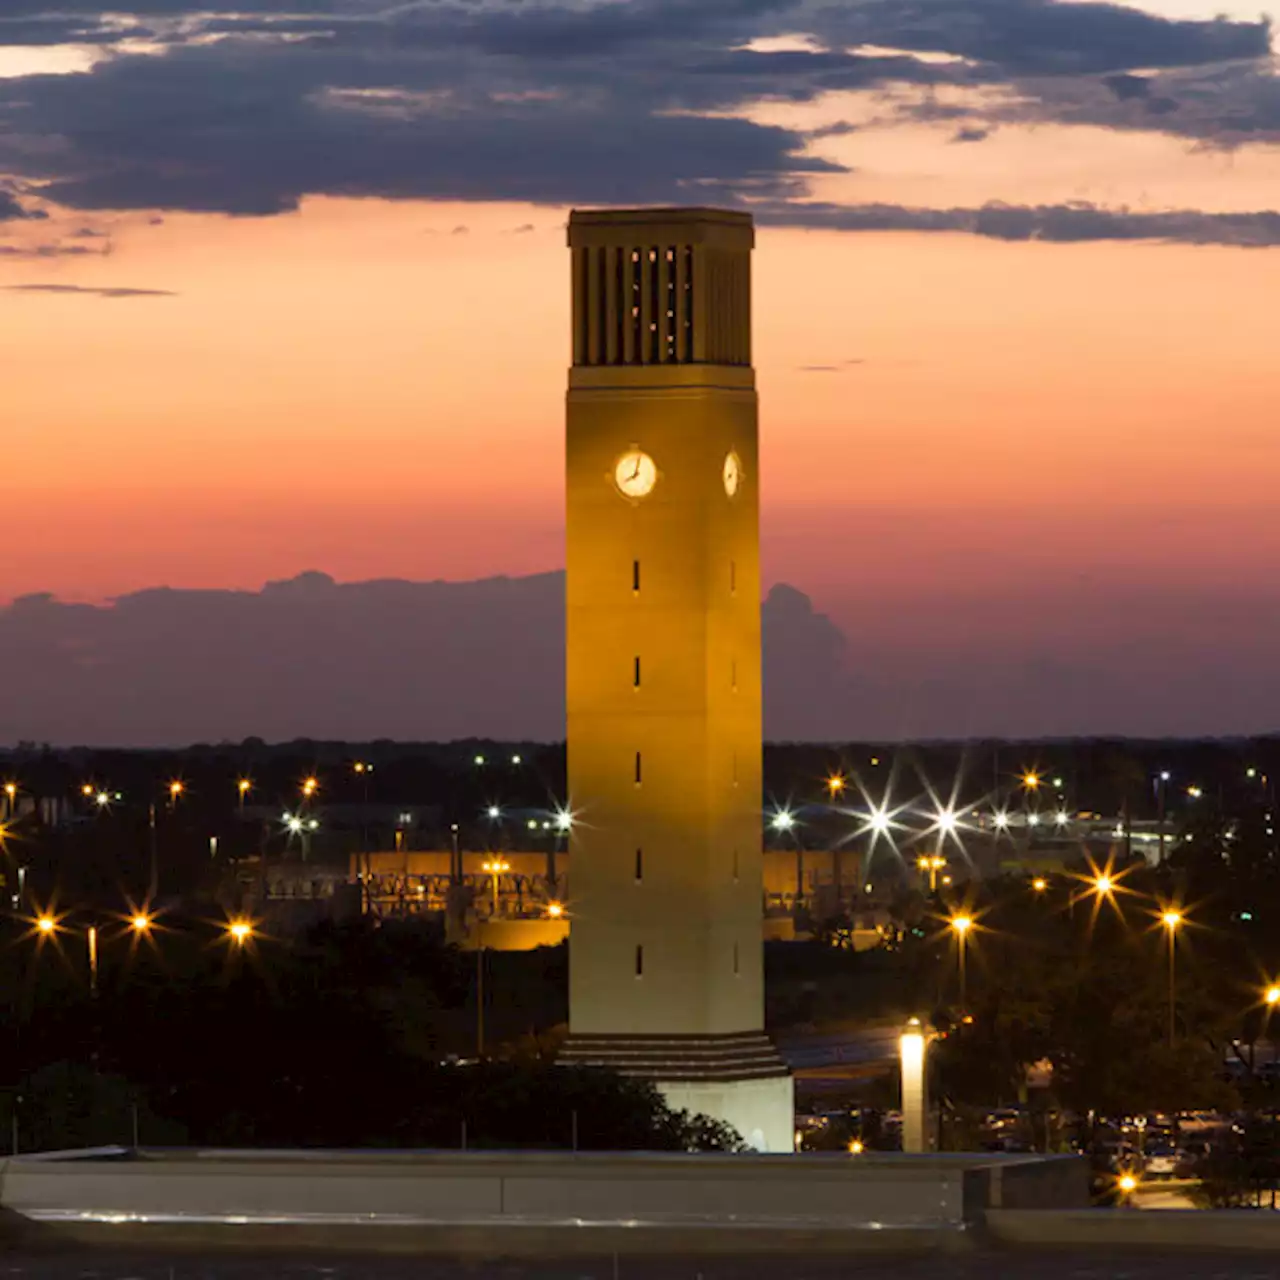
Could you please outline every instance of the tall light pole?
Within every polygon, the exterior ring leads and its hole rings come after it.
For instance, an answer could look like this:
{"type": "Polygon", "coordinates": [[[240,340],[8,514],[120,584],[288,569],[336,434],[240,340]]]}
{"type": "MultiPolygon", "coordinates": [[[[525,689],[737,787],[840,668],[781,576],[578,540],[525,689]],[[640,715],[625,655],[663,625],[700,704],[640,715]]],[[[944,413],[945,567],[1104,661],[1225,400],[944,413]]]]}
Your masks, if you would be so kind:
{"type": "MultiPolygon", "coordinates": [[[[804,856],[802,843],[796,840],[796,889],[793,916],[798,916],[804,895],[804,856]]],[[[771,817],[770,826],[776,832],[785,834],[793,831],[795,826],[794,815],[787,809],[780,809],[771,817]]]]}
{"type": "Polygon", "coordinates": [[[947,866],[947,860],[940,854],[917,857],[917,868],[923,872],[927,872],[929,876],[930,890],[931,896],[937,893],[937,874],[947,866]]]}
{"type": "Polygon", "coordinates": [[[1160,919],[1166,933],[1168,952],[1168,1042],[1170,1049],[1174,1049],[1175,1041],[1176,1009],[1176,936],[1184,918],[1182,912],[1170,907],[1162,913],[1160,919]]]}
{"type": "Polygon", "coordinates": [[[1167,770],[1160,772],[1156,780],[1157,790],[1158,822],[1158,864],[1164,866],[1165,860],[1166,834],[1165,830],[1166,820],[1166,790],[1171,774],[1167,770]]]}
{"type": "Polygon", "coordinates": [[[499,857],[487,860],[483,864],[483,870],[491,876],[492,892],[492,915],[496,917],[499,912],[500,876],[510,870],[510,864],[504,859],[499,857]]]}
{"type": "Polygon", "coordinates": [[[960,915],[949,919],[949,926],[956,937],[959,986],[959,1005],[962,1015],[967,1005],[966,972],[966,950],[967,936],[973,925],[972,917],[960,915]]]}

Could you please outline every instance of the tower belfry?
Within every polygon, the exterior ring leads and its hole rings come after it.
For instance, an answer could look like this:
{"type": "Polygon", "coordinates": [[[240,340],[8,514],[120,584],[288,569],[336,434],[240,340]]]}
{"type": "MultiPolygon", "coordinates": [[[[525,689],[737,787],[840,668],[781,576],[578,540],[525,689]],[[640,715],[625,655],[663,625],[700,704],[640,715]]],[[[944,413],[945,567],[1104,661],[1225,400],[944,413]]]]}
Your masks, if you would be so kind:
{"type": "Polygon", "coordinates": [[[573,894],[570,952],[570,1032],[562,1060],[599,1063],[656,1082],[673,1105],[726,1119],[755,1147],[793,1149],[792,1080],[763,1029],[761,769],[762,761],[757,402],[751,363],[750,273],[753,227],[746,214],[693,208],[572,213],[568,229],[573,266],[573,357],[567,404],[567,736],[573,894]]]}

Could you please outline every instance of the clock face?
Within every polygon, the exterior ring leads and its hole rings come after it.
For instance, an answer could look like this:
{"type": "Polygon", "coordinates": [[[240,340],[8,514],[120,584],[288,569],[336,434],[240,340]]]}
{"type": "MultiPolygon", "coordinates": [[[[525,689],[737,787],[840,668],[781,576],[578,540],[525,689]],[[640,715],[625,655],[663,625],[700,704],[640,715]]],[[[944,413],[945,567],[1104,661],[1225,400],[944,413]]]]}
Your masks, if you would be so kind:
{"type": "Polygon", "coordinates": [[[631,498],[641,498],[649,494],[655,485],[657,477],[657,466],[649,455],[638,449],[632,449],[622,455],[617,461],[614,472],[614,481],[621,494],[631,498]]]}
{"type": "Polygon", "coordinates": [[[726,457],[723,465],[722,476],[725,491],[728,496],[733,497],[739,489],[742,479],[742,469],[740,460],[735,452],[731,451],[726,457]]]}

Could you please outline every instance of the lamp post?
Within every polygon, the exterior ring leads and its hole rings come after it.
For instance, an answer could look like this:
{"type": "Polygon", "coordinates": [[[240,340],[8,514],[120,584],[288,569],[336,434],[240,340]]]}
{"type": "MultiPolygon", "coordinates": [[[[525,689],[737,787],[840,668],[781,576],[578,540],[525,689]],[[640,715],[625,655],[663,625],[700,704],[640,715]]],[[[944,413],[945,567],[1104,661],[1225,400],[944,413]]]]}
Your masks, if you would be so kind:
{"type": "Polygon", "coordinates": [[[1166,840],[1166,790],[1171,774],[1166,770],[1159,773],[1156,780],[1158,817],[1158,865],[1163,866],[1165,862],[1166,840]]]}
{"type": "Polygon", "coordinates": [[[491,876],[491,889],[492,915],[496,917],[499,912],[500,876],[510,870],[510,864],[504,859],[500,857],[487,860],[483,863],[483,870],[491,876]]]}
{"type": "Polygon", "coordinates": [[[1176,976],[1175,965],[1177,932],[1183,921],[1183,914],[1173,907],[1162,912],[1160,919],[1166,933],[1168,950],[1168,1047],[1173,1050],[1175,1043],[1176,1005],[1176,976]]]}
{"type": "Polygon", "coordinates": [[[902,1102],[902,1149],[904,1153],[921,1154],[926,1151],[926,1113],[927,1107],[925,1081],[926,1042],[924,1030],[918,1018],[912,1017],[899,1037],[899,1053],[902,1102]]]}
{"type": "Polygon", "coordinates": [[[957,949],[959,988],[959,1005],[962,1015],[967,1005],[966,976],[966,949],[967,935],[973,926],[972,917],[961,915],[950,919],[949,926],[956,937],[957,949]]]}
{"type": "Polygon", "coordinates": [[[938,873],[946,867],[948,861],[940,854],[920,856],[917,860],[917,869],[928,873],[931,896],[937,893],[937,881],[938,873]]]}

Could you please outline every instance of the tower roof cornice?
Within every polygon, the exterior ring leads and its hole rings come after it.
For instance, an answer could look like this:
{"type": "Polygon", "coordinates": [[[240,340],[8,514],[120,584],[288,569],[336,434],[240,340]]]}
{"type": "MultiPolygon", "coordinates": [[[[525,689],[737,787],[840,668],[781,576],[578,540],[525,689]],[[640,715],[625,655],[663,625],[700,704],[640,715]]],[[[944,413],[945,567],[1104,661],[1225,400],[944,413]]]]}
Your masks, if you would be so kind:
{"type": "Polygon", "coordinates": [[[643,235],[645,242],[716,245],[726,248],[750,250],[754,243],[754,227],[751,213],[706,207],[655,207],[627,209],[576,209],[571,211],[568,226],[568,243],[572,248],[635,244],[637,235],[643,235]]]}

